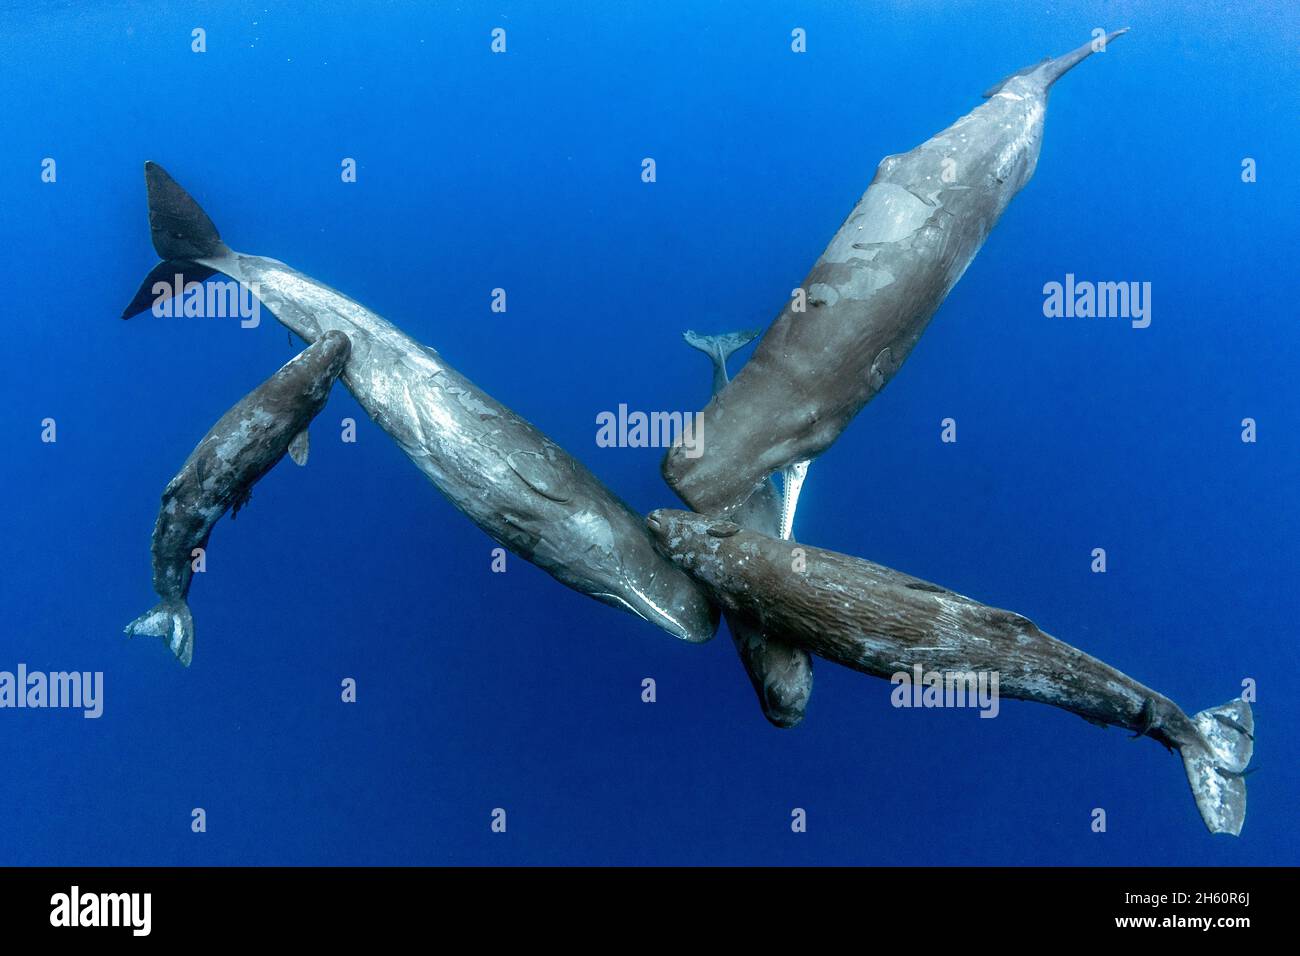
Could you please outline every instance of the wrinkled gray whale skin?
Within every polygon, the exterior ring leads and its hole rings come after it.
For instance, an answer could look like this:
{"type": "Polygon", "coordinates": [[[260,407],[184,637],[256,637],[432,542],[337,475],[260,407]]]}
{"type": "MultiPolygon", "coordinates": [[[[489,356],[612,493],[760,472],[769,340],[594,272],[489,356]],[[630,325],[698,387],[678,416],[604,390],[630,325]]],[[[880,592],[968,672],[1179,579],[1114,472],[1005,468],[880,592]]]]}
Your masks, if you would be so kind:
{"type": "Polygon", "coordinates": [[[708,439],[698,457],[688,458],[680,447],[667,451],[662,468],[666,481],[696,512],[715,513],[733,507],[777,469],[819,456],[897,372],[949,291],[961,277],[1012,198],[1031,178],[1038,158],[1049,89],[1054,81],[1093,51],[1089,43],[1070,53],[1018,72],[985,94],[987,101],[914,150],[882,159],[872,182],[801,285],[807,299],[803,313],[793,298],[773,323],[742,370],[703,410],[708,439]]]}
{"type": "Polygon", "coordinates": [[[359,303],[276,260],[234,252],[222,242],[213,223],[193,199],[157,164],[145,163],[152,238],[162,262],[146,278],[124,318],[150,305],[153,281],[180,272],[189,281],[221,272],[251,287],[280,322],[308,343],[335,329],[348,335],[353,350],[340,378],[359,403],[436,487],[494,540],[552,574],[560,582],[609,605],[626,610],[689,642],[711,639],[717,625],[718,614],[691,579],[658,554],[640,516],[602,484],[589,470],[530,424],[450,367],[434,349],[423,346],[359,303]]]}
{"type": "Polygon", "coordinates": [[[939,586],[864,560],[803,545],[803,571],[795,571],[794,543],[742,529],[733,521],[676,510],[659,510],[646,519],[665,553],[698,580],[727,614],[743,619],[767,634],[864,673],[886,678],[919,665],[928,673],[997,673],[1000,696],[1040,702],[1071,711],[1094,723],[1126,727],[1179,751],[1203,821],[1211,832],[1239,834],[1246,810],[1245,772],[1253,750],[1253,720],[1249,703],[1239,699],[1189,717],[1173,702],[1108,665],[1046,634],[1021,615],[983,605],[939,586]]]}
{"type": "MultiPolygon", "coordinates": [[[[724,611],[724,616],[739,656],[758,698],[764,716],[774,725],[781,728],[794,727],[803,720],[813,688],[812,660],[807,651],[777,639],[770,639],[744,620],[724,611]]],[[[730,516],[739,526],[773,536],[781,536],[783,521],[783,497],[770,477],[730,516]]],[[[757,330],[716,335],[702,335],[689,330],[682,335],[685,341],[708,356],[712,364],[714,394],[728,383],[727,357],[761,334],[757,330]]]]}
{"type": "Polygon", "coordinates": [[[332,385],[342,371],[351,347],[346,335],[335,331],[322,336],[229,410],[201,440],[165,488],[152,539],[153,584],[161,602],[125,627],[128,636],[146,635],[163,638],[183,666],[191,665],[194,633],[192,616],[186,600],[192,581],[193,549],[206,548],[213,525],[232,508],[232,519],[251,496],[253,486],[288,453],[301,465],[307,458],[307,427],[325,405],[332,385]]]}

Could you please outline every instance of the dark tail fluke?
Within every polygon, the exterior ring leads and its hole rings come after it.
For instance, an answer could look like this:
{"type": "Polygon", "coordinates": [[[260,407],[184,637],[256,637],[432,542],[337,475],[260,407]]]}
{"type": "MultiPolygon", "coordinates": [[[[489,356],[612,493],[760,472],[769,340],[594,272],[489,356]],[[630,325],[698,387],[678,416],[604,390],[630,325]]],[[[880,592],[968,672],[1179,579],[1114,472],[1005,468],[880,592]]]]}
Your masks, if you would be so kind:
{"type": "Polygon", "coordinates": [[[194,199],[158,164],[148,161],[144,165],[152,243],[162,261],[150,271],[123,312],[122,319],[128,319],[172,295],[155,291],[160,282],[172,289],[184,290],[189,283],[201,283],[218,271],[192,260],[222,257],[231,251],[221,240],[215,225],[194,199]]]}
{"type": "Polygon", "coordinates": [[[1190,718],[1197,732],[1195,739],[1182,743],[1179,747],[1187,777],[1203,820],[1211,833],[1240,834],[1246,811],[1246,768],[1252,756],[1254,739],[1253,716],[1248,702],[1237,699],[1223,705],[1202,711],[1190,718]]]}
{"type": "Polygon", "coordinates": [[[129,636],[150,636],[163,638],[182,665],[188,667],[192,659],[194,634],[194,626],[190,610],[184,600],[164,600],[126,626],[124,632],[129,636]]]}
{"type": "Polygon", "coordinates": [[[183,290],[192,282],[203,282],[218,271],[192,261],[176,259],[164,261],[155,266],[144,279],[132,299],[121,315],[122,319],[129,319],[139,313],[151,308],[157,303],[172,296],[172,292],[177,289],[183,290]],[[167,292],[161,293],[157,291],[160,282],[168,287],[167,292]]]}
{"type": "Polygon", "coordinates": [[[215,225],[194,199],[158,164],[147,160],[145,167],[150,226],[153,244],[160,258],[164,260],[183,260],[215,257],[227,254],[230,250],[222,242],[215,225]]]}

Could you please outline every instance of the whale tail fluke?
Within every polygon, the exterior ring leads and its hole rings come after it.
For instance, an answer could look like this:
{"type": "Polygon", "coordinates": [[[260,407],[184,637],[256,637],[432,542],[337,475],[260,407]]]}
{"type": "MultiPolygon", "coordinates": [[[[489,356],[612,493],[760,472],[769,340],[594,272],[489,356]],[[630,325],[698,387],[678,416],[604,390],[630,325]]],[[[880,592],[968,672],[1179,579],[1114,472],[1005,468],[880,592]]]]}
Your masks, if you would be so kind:
{"type": "Polygon", "coordinates": [[[190,283],[197,282],[201,283],[218,272],[210,267],[189,260],[171,259],[159,263],[147,274],[130,302],[121,315],[125,320],[153,307],[157,303],[173,296],[176,289],[184,290],[190,283]],[[158,293],[158,283],[162,283],[168,288],[162,293],[158,293]]]}
{"type": "Polygon", "coordinates": [[[725,365],[726,360],[736,351],[755,339],[761,334],[762,329],[753,329],[710,335],[706,335],[690,330],[683,332],[683,339],[691,346],[708,354],[710,358],[725,365]]]}
{"type": "Polygon", "coordinates": [[[761,335],[762,329],[753,329],[710,335],[701,334],[690,330],[683,332],[683,339],[690,345],[708,355],[713,364],[714,380],[714,393],[718,391],[729,382],[726,366],[727,360],[733,353],[761,335]]]}
{"type": "Polygon", "coordinates": [[[190,666],[193,650],[194,628],[191,612],[184,600],[175,599],[162,601],[126,626],[124,632],[129,636],[151,636],[163,638],[183,666],[190,666]]]}
{"type": "Polygon", "coordinates": [[[195,200],[159,164],[149,161],[144,164],[151,238],[155,249],[162,260],[145,278],[121,317],[127,319],[150,307],[160,298],[154,291],[156,283],[163,282],[174,289],[177,275],[182,289],[190,282],[203,282],[217,271],[192,260],[216,258],[229,254],[230,250],[221,240],[215,225],[195,200]]]}
{"type": "Polygon", "coordinates": [[[230,251],[221,240],[215,225],[195,200],[157,163],[145,161],[145,174],[151,235],[155,250],[162,259],[195,259],[222,256],[230,251]]]}
{"type": "Polygon", "coordinates": [[[1253,717],[1249,703],[1240,698],[1226,704],[1199,712],[1190,719],[1197,733],[1194,739],[1181,743],[1180,750],[1186,774],[1202,818],[1211,833],[1240,834],[1246,811],[1246,768],[1253,754],[1254,732],[1253,717]]]}
{"type": "Polygon", "coordinates": [[[1014,78],[1024,76],[1032,80],[1035,87],[1045,92],[1064,74],[1093,53],[1104,50],[1111,40],[1128,32],[1129,28],[1125,27],[1108,34],[1104,37],[1098,36],[1070,52],[1054,58],[1049,58],[1011,74],[982,94],[984,98],[989,98],[997,94],[1014,78]]]}

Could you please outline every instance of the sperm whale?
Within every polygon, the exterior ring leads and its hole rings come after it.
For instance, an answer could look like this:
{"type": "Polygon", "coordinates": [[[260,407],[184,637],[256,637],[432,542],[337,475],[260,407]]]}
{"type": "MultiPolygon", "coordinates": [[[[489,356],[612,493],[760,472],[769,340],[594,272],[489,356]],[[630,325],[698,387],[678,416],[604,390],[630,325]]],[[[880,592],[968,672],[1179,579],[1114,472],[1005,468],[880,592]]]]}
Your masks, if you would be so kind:
{"type": "Polygon", "coordinates": [[[1240,699],[1188,716],[1174,702],[1101,661],[1045,633],[1024,616],[985,605],[937,585],[864,560],[746,530],[733,521],[676,510],[658,510],[646,519],[665,553],[703,585],[724,611],[783,641],[867,674],[886,678],[915,669],[958,674],[997,673],[1001,696],[1045,703],[1077,714],[1094,723],[1122,726],[1179,751],[1202,819],[1212,833],[1240,834],[1246,811],[1245,773],[1253,751],[1254,727],[1250,704],[1240,699]]]}
{"type": "Polygon", "coordinates": [[[248,501],[254,485],[288,453],[297,464],[305,464],[308,453],[307,426],[323,408],[350,352],[350,342],[343,333],[334,331],[322,336],[226,412],[201,440],[165,488],[152,539],[153,584],[161,602],[126,626],[128,636],[146,635],[163,638],[183,666],[191,665],[194,639],[193,618],[186,600],[190,589],[195,548],[206,549],[212,528],[230,510],[235,516],[248,501]]]}
{"type": "Polygon", "coordinates": [[[1050,88],[1062,75],[1125,30],[1015,73],[986,93],[987,101],[911,151],[883,158],[870,185],[738,375],[702,411],[709,438],[701,453],[677,447],[666,452],[662,468],[666,481],[695,511],[713,513],[734,507],[774,471],[815,458],[831,446],[856,415],[896,374],[945,298],[964,273],[1008,205],[1035,173],[1050,88]]]}

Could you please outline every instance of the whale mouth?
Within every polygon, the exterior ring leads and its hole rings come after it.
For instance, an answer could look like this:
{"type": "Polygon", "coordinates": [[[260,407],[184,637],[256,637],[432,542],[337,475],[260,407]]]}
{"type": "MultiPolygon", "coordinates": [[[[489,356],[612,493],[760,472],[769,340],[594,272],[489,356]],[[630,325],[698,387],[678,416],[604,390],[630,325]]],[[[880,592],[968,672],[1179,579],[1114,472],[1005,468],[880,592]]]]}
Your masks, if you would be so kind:
{"type": "Polygon", "coordinates": [[[631,593],[628,597],[610,592],[594,592],[592,596],[610,605],[627,611],[640,619],[656,626],[678,639],[688,643],[703,643],[711,639],[716,629],[716,622],[698,622],[694,625],[669,609],[659,605],[638,588],[631,587],[631,593]]]}

